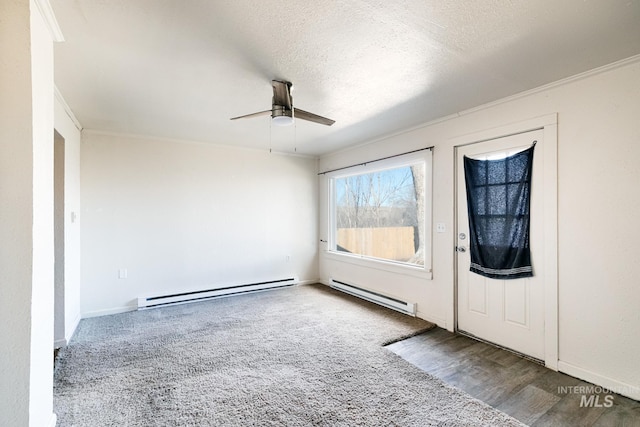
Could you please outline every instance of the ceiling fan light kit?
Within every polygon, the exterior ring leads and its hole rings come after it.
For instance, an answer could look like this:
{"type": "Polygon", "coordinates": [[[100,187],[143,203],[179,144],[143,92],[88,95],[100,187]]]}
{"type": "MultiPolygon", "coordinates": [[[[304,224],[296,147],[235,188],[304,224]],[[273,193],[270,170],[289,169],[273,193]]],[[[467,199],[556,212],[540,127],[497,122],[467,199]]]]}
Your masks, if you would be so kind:
{"type": "Polygon", "coordinates": [[[293,99],[291,95],[292,83],[284,81],[272,80],[273,95],[272,102],[272,109],[264,111],[231,118],[231,120],[261,116],[271,113],[272,123],[279,126],[284,126],[291,125],[294,121],[294,117],[320,124],[330,126],[336,121],[299,109],[293,107],[293,99]]]}
{"type": "Polygon", "coordinates": [[[272,113],[271,115],[273,124],[279,126],[288,126],[294,123],[293,110],[287,110],[285,106],[274,105],[272,109],[272,113]]]}

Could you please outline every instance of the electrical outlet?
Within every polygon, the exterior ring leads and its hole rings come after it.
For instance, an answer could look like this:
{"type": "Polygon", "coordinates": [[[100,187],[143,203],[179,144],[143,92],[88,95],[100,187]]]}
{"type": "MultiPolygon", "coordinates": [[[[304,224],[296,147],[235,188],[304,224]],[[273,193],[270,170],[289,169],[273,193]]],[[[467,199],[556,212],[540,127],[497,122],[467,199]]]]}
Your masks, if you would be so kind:
{"type": "Polygon", "coordinates": [[[118,278],[121,279],[127,279],[128,273],[127,269],[121,268],[118,272],[118,278]]]}
{"type": "Polygon", "coordinates": [[[446,228],[445,223],[437,223],[436,226],[436,230],[438,233],[442,233],[446,232],[446,228]]]}

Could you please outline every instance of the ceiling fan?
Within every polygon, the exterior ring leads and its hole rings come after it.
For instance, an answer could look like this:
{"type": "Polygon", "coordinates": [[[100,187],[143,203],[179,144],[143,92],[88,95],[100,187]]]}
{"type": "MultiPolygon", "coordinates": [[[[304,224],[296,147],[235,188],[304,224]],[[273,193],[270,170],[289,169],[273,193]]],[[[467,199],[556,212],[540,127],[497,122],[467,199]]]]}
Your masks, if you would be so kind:
{"type": "Polygon", "coordinates": [[[272,104],[272,109],[231,118],[231,120],[254,117],[265,115],[270,113],[274,124],[284,126],[292,124],[295,118],[309,121],[329,126],[335,123],[335,121],[294,107],[291,92],[293,86],[291,82],[272,80],[273,93],[272,104]]]}

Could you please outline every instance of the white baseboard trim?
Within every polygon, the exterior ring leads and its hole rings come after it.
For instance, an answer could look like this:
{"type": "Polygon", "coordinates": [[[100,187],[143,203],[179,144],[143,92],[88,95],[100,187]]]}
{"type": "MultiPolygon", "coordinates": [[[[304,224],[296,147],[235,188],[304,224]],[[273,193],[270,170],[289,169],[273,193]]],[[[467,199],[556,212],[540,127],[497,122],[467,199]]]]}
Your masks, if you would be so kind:
{"type": "Polygon", "coordinates": [[[416,314],[416,318],[417,317],[435,324],[439,327],[446,329],[447,328],[447,324],[446,320],[447,319],[430,316],[418,310],[416,314]]]}
{"type": "Polygon", "coordinates": [[[71,340],[76,331],[78,326],[81,319],[80,313],[75,318],[71,323],[71,328],[65,328],[65,337],[58,339],[54,340],[54,349],[63,348],[61,347],[66,347],[71,340]]]}
{"type": "Polygon", "coordinates": [[[78,314],[74,320],[72,321],[71,326],[68,330],[64,331],[66,332],[65,337],[68,345],[75,333],[78,327],[81,317],[80,313],[78,313],[78,314]]]}
{"type": "Polygon", "coordinates": [[[558,365],[559,371],[594,384],[614,393],[616,393],[636,400],[640,400],[640,385],[633,385],[598,374],[588,370],[559,360],[558,365]]]}
{"type": "Polygon", "coordinates": [[[48,427],[56,427],[57,419],[57,415],[54,413],[52,413],[50,420],[48,424],[48,427]]]}
{"type": "Polygon", "coordinates": [[[81,314],[82,319],[102,316],[127,312],[137,310],[137,306],[133,305],[129,306],[119,307],[114,308],[106,309],[99,310],[86,312],[81,314]]]}

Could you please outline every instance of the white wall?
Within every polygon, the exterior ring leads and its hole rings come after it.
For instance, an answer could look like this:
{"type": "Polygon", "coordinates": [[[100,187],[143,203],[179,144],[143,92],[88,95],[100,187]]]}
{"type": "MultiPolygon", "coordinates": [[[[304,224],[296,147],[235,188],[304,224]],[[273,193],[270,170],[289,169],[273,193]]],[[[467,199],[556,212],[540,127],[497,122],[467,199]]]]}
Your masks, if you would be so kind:
{"type": "Polygon", "coordinates": [[[53,297],[54,293],[53,268],[53,61],[52,35],[34,3],[27,1],[0,1],[0,148],[0,325],[0,338],[3,348],[0,354],[0,426],[47,426],[54,422],[52,388],[53,297]]]}
{"type": "Polygon", "coordinates": [[[63,321],[61,327],[56,332],[56,346],[63,346],[71,339],[80,319],[80,275],[81,267],[80,228],[81,224],[80,211],[80,158],[81,134],[77,120],[72,115],[61,95],[56,92],[54,108],[55,131],[64,139],[64,241],[64,290],[56,290],[56,292],[62,291],[62,311],[63,321]]]}
{"type": "MultiPolygon", "coordinates": [[[[320,171],[427,146],[434,145],[433,202],[433,223],[446,223],[447,233],[433,233],[433,280],[423,281],[337,262],[324,255],[324,247],[320,248],[320,274],[323,281],[340,274],[355,282],[418,303],[419,315],[449,329],[453,329],[454,243],[454,151],[452,139],[465,135],[553,113],[558,113],[559,259],[559,365],[561,370],[602,385],[620,387],[624,393],[640,399],[640,372],[637,361],[640,350],[640,309],[640,281],[638,277],[640,229],[633,220],[640,214],[640,192],[637,187],[640,177],[640,121],[640,57],[519,97],[462,113],[455,117],[360,147],[320,158],[320,171]]],[[[326,239],[326,210],[324,181],[320,178],[320,239],[326,239]]]]}
{"type": "Polygon", "coordinates": [[[266,151],[248,150],[194,143],[112,135],[84,131],[81,153],[82,205],[82,316],[106,314],[134,308],[138,297],[172,292],[205,289],[296,276],[301,280],[317,280],[317,163],[315,159],[271,154],[266,151]],[[127,269],[127,279],[119,279],[119,269],[127,269]]]}

